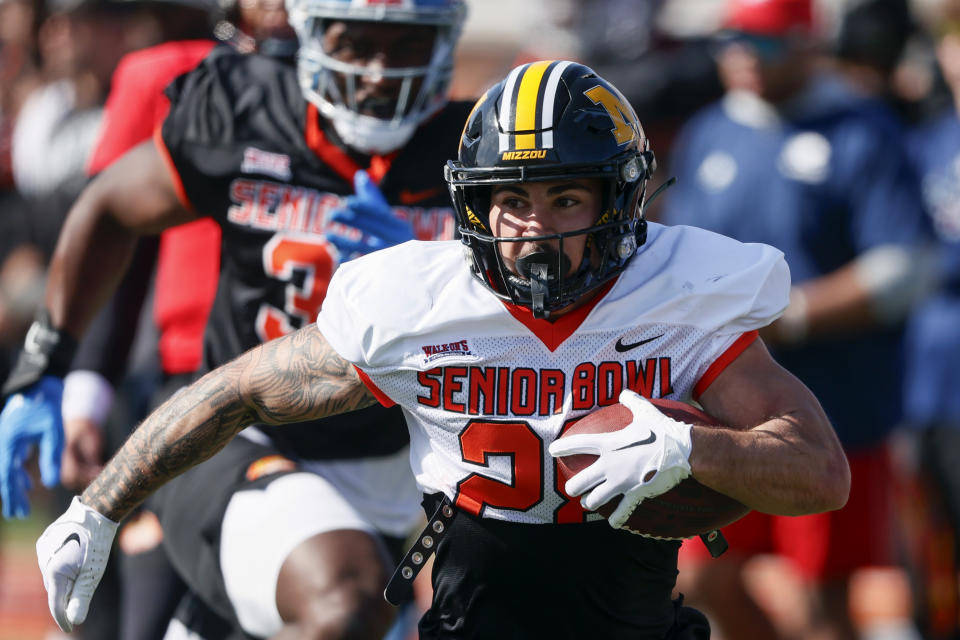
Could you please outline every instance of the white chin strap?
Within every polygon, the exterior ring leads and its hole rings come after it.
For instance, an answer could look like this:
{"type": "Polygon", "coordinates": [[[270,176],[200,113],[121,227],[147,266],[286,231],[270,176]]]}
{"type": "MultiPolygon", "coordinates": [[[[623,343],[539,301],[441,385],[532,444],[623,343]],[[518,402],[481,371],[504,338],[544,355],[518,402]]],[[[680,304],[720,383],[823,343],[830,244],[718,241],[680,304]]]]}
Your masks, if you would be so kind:
{"type": "Polygon", "coordinates": [[[389,121],[354,113],[346,109],[333,107],[330,114],[323,114],[332,122],[337,133],[344,144],[360,152],[371,154],[384,154],[400,148],[411,138],[416,128],[416,124],[412,122],[393,123],[389,121]]]}

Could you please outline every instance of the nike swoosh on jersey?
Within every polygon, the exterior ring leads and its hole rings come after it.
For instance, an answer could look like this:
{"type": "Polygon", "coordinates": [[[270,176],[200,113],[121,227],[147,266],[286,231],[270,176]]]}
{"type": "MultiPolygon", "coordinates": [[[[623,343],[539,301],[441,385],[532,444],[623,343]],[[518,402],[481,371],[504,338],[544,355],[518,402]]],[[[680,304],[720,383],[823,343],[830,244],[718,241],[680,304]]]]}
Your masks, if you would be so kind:
{"type": "Polygon", "coordinates": [[[74,541],[80,546],[80,539],[78,533],[73,533],[68,536],[64,540],[58,549],[53,553],[57,553],[65,547],[69,542],[74,541]]]}
{"type": "Polygon", "coordinates": [[[442,193],[444,189],[437,187],[427,189],[418,191],[412,191],[405,189],[401,190],[399,194],[399,199],[402,205],[412,205],[427,200],[442,193]]]}
{"type": "Polygon", "coordinates": [[[623,353],[663,337],[664,333],[659,335],[633,343],[626,344],[622,342],[622,338],[618,339],[615,345],[616,351],[623,353]]]}
{"type": "Polygon", "coordinates": [[[618,448],[613,451],[618,451],[638,446],[641,446],[654,443],[656,440],[656,434],[652,431],[649,436],[642,440],[638,440],[631,443],[618,448]]]}

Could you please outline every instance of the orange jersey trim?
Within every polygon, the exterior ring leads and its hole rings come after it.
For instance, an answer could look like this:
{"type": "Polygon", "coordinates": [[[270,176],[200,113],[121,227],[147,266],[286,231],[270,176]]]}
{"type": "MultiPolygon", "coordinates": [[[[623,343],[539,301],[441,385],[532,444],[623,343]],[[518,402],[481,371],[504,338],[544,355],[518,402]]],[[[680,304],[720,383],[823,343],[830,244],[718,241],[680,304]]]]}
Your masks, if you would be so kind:
{"type": "Polygon", "coordinates": [[[695,399],[700,397],[721,373],[758,338],[758,330],[753,330],[743,334],[725,351],[711,364],[704,374],[696,384],[693,391],[693,396],[695,399]]]}
{"type": "Polygon", "coordinates": [[[355,365],[353,365],[359,377],[364,384],[383,406],[387,408],[393,407],[396,403],[391,399],[381,390],[373,382],[365,372],[355,365]]]}
{"type": "MultiPolygon", "coordinates": [[[[342,149],[333,144],[327,139],[320,126],[320,114],[315,104],[309,103],[307,108],[306,123],[304,134],[306,144],[320,159],[348,183],[353,184],[354,174],[362,168],[342,149]]],[[[399,152],[395,151],[384,156],[374,154],[370,159],[370,165],[367,171],[374,183],[378,184],[388,171],[399,152]]]]}
{"type": "Polygon", "coordinates": [[[561,316],[554,322],[544,319],[536,319],[529,308],[507,302],[503,303],[508,312],[516,319],[527,327],[553,353],[559,346],[577,330],[592,310],[609,291],[617,280],[615,278],[608,283],[602,286],[588,303],[572,311],[561,316]]]}
{"type": "Polygon", "coordinates": [[[192,204],[186,193],[182,180],[170,153],[162,137],[162,125],[155,127],[153,139],[155,144],[169,172],[178,200],[190,211],[195,213],[196,209],[192,204]]]}

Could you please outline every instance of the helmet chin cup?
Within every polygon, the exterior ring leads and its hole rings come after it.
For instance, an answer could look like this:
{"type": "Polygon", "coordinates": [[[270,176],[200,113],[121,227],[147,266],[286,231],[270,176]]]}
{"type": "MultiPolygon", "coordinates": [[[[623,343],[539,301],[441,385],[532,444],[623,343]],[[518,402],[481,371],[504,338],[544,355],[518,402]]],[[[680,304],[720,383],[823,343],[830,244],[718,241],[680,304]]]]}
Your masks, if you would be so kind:
{"type": "MultiPolygon", "coordinates": [[[[559,295],[562,277],[570,271],[570,261],[566,254],[558,252],[539,250],[516,259],[516,269],[518,273],[529,281],[530,302],[533,313],[536,318],[543,318],[548,317],[549,313],[546,309],[546,301],[559,295]]],[[[522,283],[515,282],[513,286],[525,287],[522,283]]]]}
{"type": "Polygon", "coordinates": [[[550,275],[552,280],[557,281],[570,270],[570,261],[566,254],[559,252],[545,250],[541,249],[520,257],[516,261],[516,267],[521,276],[529,278],[535,267],[541,266],[545,268],[544,275],[545,279],[547,272],[553,271],[550,275]]]}
{"type": "Polygon", "coordinates": [[[334,128],[344,144],[358,151],[368,154],[385,154],[404,146],[415,133],[416,123],[409,121],[397,123],[355,113],[340,107],[331,107],[321,112],[333,122],[334,128]]]}

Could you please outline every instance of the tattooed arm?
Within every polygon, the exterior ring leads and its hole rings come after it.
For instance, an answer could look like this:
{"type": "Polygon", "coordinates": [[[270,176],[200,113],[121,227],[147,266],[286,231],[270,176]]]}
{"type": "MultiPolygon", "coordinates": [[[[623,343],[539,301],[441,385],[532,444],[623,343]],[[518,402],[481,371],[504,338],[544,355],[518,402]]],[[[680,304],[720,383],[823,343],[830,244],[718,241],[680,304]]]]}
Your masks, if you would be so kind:
{"type": "Polygon", "coordinates": [[[330,347],[316,326],[312,323],[297,332],[258,346],[178,392],[146,418],[83,494],[81,502],[117,522],[163,484],[216,453],[243,428],[254,422],[277,424],[310,420],[363,408],[375,404],[376,400],[359,379],[353,367],[330,347]]]}

